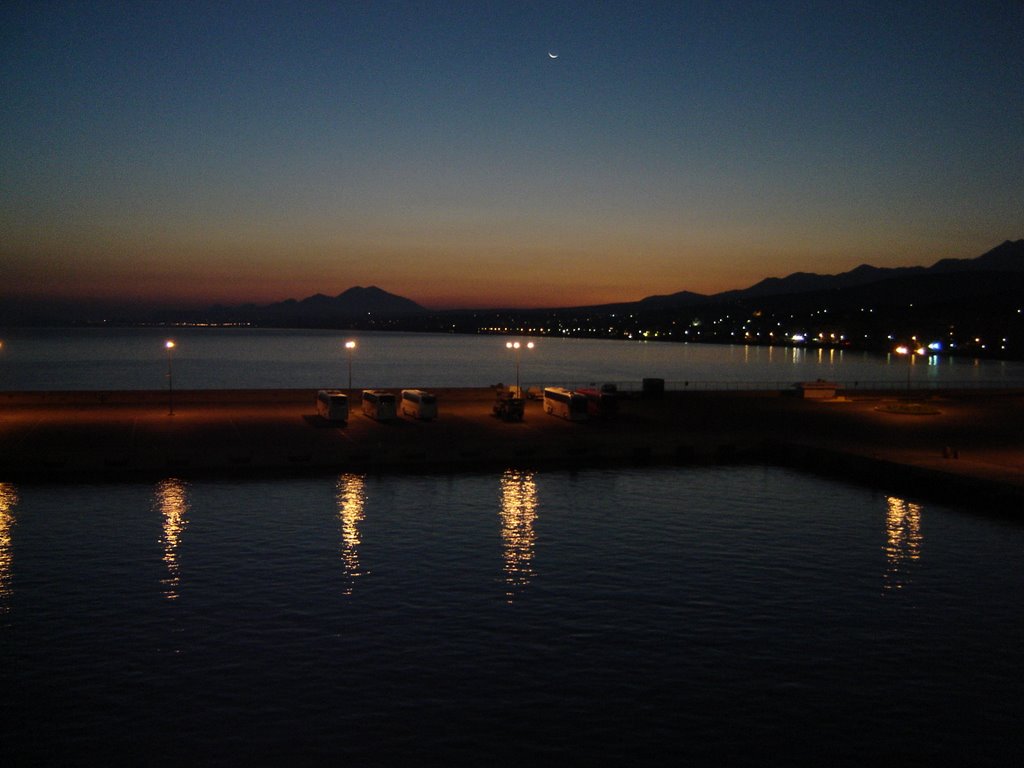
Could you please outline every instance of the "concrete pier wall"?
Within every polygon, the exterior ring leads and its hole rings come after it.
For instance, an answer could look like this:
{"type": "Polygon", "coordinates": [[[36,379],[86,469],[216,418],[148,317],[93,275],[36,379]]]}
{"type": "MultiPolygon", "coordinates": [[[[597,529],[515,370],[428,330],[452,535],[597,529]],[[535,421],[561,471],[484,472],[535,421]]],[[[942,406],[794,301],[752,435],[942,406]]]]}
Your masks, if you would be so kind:
{"type": "Polygon", "coordinates": [[[347,425],[332,425],[315,416],[315,390],[197,390],[174,392],[174,415],[169,415],[167,391],[3,393],[0,397],[0,481],[69,482],[194,475],[264,476],[275,473],[388,472],[444,472],[515,467],[542,468],[668,463],[673,464],[752,462],[775,463],[928,496],[1024,509],[1024,392],[951,393],[928,400],[927,415],[911,415],[893,407],[892,395],[879,394],[825,401],[782,396],[780,392],[666,393],[657,398],[624,396],[615,419],[574,423],[545,414],[539,401],[527,401],[523,422],[503,422],[491,415],[496,393],[490,389],[438,389],[439,417],[430,423],[401,418],[386,424],[364,417],[354,402],[347,425]]]}

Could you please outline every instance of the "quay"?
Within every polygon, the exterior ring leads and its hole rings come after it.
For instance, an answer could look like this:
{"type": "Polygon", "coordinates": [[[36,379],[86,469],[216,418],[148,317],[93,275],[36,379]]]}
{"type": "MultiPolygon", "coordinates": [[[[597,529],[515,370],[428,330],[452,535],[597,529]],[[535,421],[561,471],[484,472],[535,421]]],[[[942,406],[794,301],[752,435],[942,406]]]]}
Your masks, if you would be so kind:
{"type": "Polygon", "coordinates": [[[573,423],[544,413],[540,401],[527,399],[523,421],[503,422],[491,413],[497,392],[489,388],[438,389],[439,418],[421,422],[404,417],[382,423],[363,416],[354,392],[348,424],[336,426],[316,416],[315,390],[196,390],[173,392],[173,416],[166,392],[0,392],[0,482],[85,482],[173,476],[267,476],[280,473],[395,472],[449,472],[518,467],[534,469],[638,464],[771,463],[818,472],[896,492],[1013,511],[1024,509],[1024,391],[968,391],[928,393],[924,408],[903,408],[897,393],[857,391],[855,398],[805,399],[792,392],[663,392],[622,396],[616,418],[573,423]]]}

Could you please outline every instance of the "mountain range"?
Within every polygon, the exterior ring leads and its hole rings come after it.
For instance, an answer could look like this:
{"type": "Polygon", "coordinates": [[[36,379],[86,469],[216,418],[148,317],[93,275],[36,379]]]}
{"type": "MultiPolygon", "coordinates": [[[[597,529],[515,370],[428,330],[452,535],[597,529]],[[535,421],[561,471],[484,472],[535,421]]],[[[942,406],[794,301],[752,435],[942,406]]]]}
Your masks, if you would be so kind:
{"type": "Polygon", "coordinates": [[[743,290],[732,290],[710,295],[705,295],[684,291],[667,295],[650,296],[635,303],[638,307],[662,309],[727,303],[829,292],[835,294],[848,292],[852,295],[861,295],[866,287],[875,286],[881,296],[892,294],[894,288],[904,286],[913,293],[918,293],[915,284],[937,294],[949,289],[952,298],[961,297],[968,284],[997,288],[1001,284],[991,276],[1001,274],[1024,275],[1024,239],[1006,242],[973,259],[943,259],[930,266],[883,268],[863,264],[849,271],[833,275],[797,272],[783,278],[769,277],[743,290]]]}
{"type": "MultiPolygon", "coordinates": [[[[582,307],[566,307],[541,310],[466,310],[430,311],[412,300],[375,287],[353,287],[333,297],[322,294],[263,305],[214,306],[202,311],[167,311],[140,315],[138,309],[123,308],[118,322],[184,322],[239,323],[263,326],[324,328],[361,327],[400,327],[433,329],[427,318],[514,313],[525,316],[539,313],[600,315],[623,312],[662,313],[704,308],[755,305],[768,309],[790,308],[800,312],[825,301],[834,308],[881,304],[896,307],[914,304],[929,306],[983,306],[987,301],[1014,302],[1024,293],[1024,239],[1005,242],[976,258],[940,260],[931,266],[881,268],[865,264],[833,276],[798,271],[785,277],[769,277],[747,288],[706,295],[687,291],[649,296],[638,301],[582,307]]],[[[7,300],[0,308],[0,324],[48,324],[86,321],[80,314],[91,309],[72,305],[36,305],[7,300]]]]}
{"type": "MultiPolygon", "coordinates": [[[[822,293],[829,293],[833,300],[862,302],[870,298],[900,302],[915,300],[960,300],[1004,291],[1010,285],[1017,286],[1024,277],[1024,244],[1023,240],[1007,241],[974,259],[943,259],[930,266],[883,268],[863,264],[849,271],[833,275],[797,272],[781,278],[769,277],[747,288],[707,295],[686,291],[665,295],[654,295],[636,301],[586,307],[590,311],[667,310],[759,301],[777,305],[784,298],[801,303],[796,297],[819,298],[822,293]]],[[[428,314],[429,310],[411,300],[372,286],[351,288],[334,297],[318,294],[299,301],[293,299],[264,306],[216,307],[209,311],[210,317],[263,324],[279,323],[323,326],[368,315],[397,318],[428,314]]],[[[545,311],[579,310],[579,307],[563,307],[545,311]]]]}

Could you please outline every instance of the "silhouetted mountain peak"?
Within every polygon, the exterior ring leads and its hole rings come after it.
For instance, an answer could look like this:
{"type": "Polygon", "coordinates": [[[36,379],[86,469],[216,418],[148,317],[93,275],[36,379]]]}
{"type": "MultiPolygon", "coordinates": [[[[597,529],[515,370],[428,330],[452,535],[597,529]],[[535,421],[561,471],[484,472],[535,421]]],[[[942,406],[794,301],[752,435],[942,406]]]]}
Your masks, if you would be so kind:
{"type": "Polygon", "coordinates": [[[980,256],[973,259],[944,259],[937,262],[930,269],[937,272],[960,271],[1006,271],[1013,272],[1024,271],[1024,240],[1006,241],[980,256]]]}
{"type": "Polygon", "coordinates": [[[376,286],[361,287],[363,286],[354,286],[337,295],[336,299],[375,296],[387,297],[394,296],[376,286]]]}
{"type": "Polygon", "coordinates": [[[295,302],[295,300],[288,300],[294,303],[300,304],[306,307],[323,306],[329,305],[334,302],[334,299],[322,293],[318,293],[303,299],[299,302],[295,302]]]}
{"type": "Polygon", "coordinates": [[[1015,241],[1007,240],[981,256],[976,260],[981,261],[1001,261],[1007,259],[1011,260],[1016,263],[1024,259],[1024,239],[1019,239],[1015,241]]]}
{"type": "Polygon", "coordinates": [[[249,304],[232,307],[219,306],[208,309],[207,316],[215,320],[243,321],[264,325],[279,325],[285,327],[335,327],[369,316],[388,318],[404,317],[425,312],[424,308],[411,300],[385,291],[375,286],[366,288],[358,286],[346,290],[336,296],[319,293],[300,299],[291,298],[270,304],[258,306],[249,304]]]}
{"type": "Polygon", "coordinates": [[[636,303],[646,308],[659,309],[759,298],[763,298],[866,287],[883,281],[959,271],[980,272],[1024,272],[1024,240],[1007,241],[980,256],[972,259],[944,259],[929,267],[918,266],[889,268],[873,266],[865,263],[843,273],[828,275],[799,271],[784,277],[768,277],[745,289],[731,290],[708,296],[682,291],[673,294],[649,296],[636,303]]]}
{"type": "Polygon", "coordinates": [[[263,307],[260,313],[272,316],[286,316],[278,319],[291,320],[299,318],[309,320],[327,320],[371,314],[390,315],[407,315],[425,311],[423,307],[409,299],[385,291],[375,286],[365,287],[357,286],[348,289],[334,297],[318,293],[300,300],[290,299],[263,307]]]}
{"type": "Polygon", "coordinates": [[[638,304],[643,307],[649,309],[670,309],[682,306],[693,306],[701,303],[707,301],[708,297],[704,295],[688,291],[682,291],[671,294],[665,295],[655,295],[647,297],[639,301],[638,304]]]}

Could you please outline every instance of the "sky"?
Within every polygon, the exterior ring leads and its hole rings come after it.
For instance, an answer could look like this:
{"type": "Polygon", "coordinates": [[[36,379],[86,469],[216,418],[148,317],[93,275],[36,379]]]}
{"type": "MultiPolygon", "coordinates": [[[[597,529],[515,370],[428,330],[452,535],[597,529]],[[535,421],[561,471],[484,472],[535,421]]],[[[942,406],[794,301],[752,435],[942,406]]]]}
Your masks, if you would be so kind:
{"type": "Polygon", "coordinates": [[[800,271],[834,274],[868,263],[878,266],[927,265],[946,257],[973,257],[1024,233],[1024,2],[787,2],[485,2],[7,2],[0,5],[0,298],[118,300],[188,308],[218,303],[269,302],[374,285],[432,308],[580,306],[682,291],[713,293],[800,271]]]}

